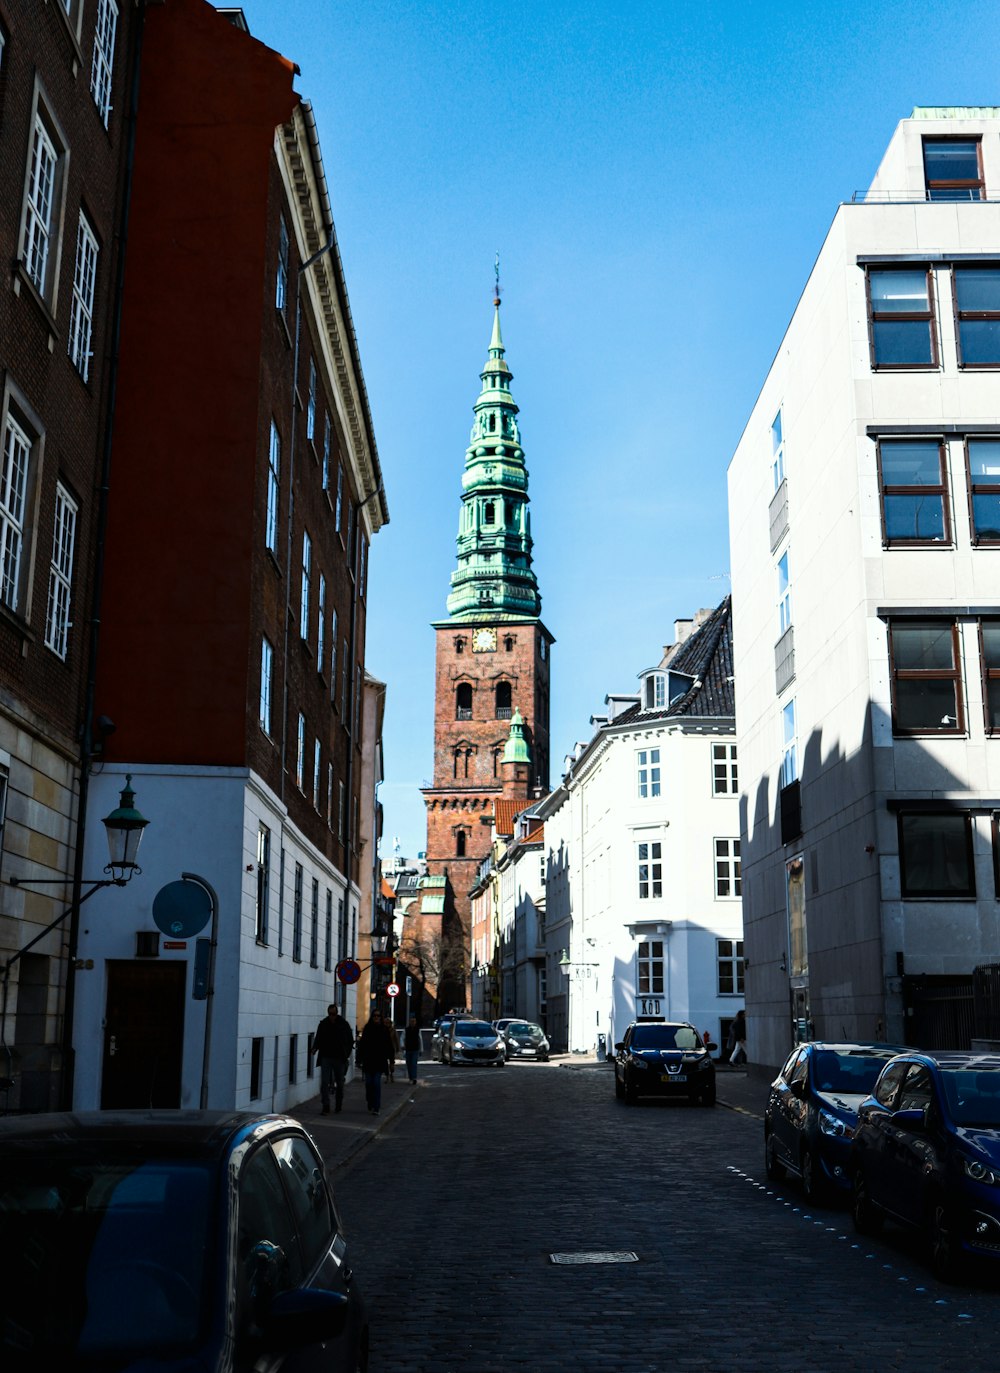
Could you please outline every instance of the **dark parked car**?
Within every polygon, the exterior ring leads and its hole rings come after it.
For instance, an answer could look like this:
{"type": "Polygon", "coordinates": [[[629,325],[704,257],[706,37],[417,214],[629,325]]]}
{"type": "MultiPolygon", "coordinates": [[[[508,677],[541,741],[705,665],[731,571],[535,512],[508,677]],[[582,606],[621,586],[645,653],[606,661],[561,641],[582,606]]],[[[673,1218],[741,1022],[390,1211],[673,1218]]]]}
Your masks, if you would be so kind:
{"type": "Polygon", "coordinates": [[[804,1192],[811,1201],[821,1201],[841,1189],[846,1193],[851,1186],[848,1158],[860,1104],[871,1091],[884,1065],[900,1051],[899,1047],[876,1044],[810,1042],[796,1047],[771,1085],[764,1121],[766,1175],[775,1181],[790,1173],[800,1178],[804,1192]]]}
{"type": "Polygon", "coordinates": [[[716,1101],[715,1067],[709,1052],[716,1045],[706,1045],[700,1033],[689,1023],[663,1022],[635,1022],[629,1026],[622,1041],[616,1044],[615,1068],[615,1095],[631,1105],[642,1095],[682,1095],[713,1107],[716,1101]]]}
{"type": "Polygon", "coordinates": [[[549,1042],[540,1026],[525,1021],[511,1020],[499,1032],[504,1040],[507,1059],[532,1059],[543,1062],[548,1060],[550,1049],[549,1042]]]}
{"type": "Polygon", "coordinates": [[[487,1022],[466,1018],[454,1020],[442,1028],[441,1051],[441,1062],[455,1066],[464,1063],[504,1066],[506,1056],[503,1038],[487,1022]]]}
{"type": "Polygon", "coordinates": [[[264,1366],[291,1370],[358,1370],[367,1367],[368,1331],[365,1309],[348,1264],[344,1235],[322,1161],[303,1127],[290,1118],[245,1113],[128,1111],[34,1116],[0,1119],[0,1364],[6,1373],[49,1368],[120,1373],[135,1368],[195,1373],[226,1367],[240,1373],[264,1366]]]}
{"type": "Polygon", "coordinates": [[[884,1069],[872,1093],[861,1105],[851,1156],[852,1204],[855,1226],[863,1235],[875,1232],[887,1216],[925,1231],[930,1237],[932,1266],[936,1275],[947,1282],[959,1278],[971,1257],[1000,1259],[1000,1056],[965,1053],[926,1054],[909,1050],[893,1059],[884,1069]]]}

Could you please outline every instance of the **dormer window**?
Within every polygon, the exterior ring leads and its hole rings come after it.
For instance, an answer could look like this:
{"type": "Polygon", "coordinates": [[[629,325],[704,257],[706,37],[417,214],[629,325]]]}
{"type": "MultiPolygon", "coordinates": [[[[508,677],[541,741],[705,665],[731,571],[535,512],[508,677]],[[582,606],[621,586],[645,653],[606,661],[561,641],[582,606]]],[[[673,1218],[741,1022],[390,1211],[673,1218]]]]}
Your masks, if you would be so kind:
{"type": "Polygon", "coordinates": [[[654,709],[666,707],[667,699],[666,695],[667,677],[665,673],[656,672],[648,674],[644,679],[643,700],[644,709],[654,709]]]}

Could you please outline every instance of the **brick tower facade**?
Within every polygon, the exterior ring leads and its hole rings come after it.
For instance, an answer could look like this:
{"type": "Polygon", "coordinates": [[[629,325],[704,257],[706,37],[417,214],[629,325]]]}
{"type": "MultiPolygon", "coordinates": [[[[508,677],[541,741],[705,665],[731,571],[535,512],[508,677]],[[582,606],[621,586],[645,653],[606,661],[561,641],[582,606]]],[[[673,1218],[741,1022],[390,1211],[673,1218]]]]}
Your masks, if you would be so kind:
{"type": "Polygon", "coordinates": [[[526,469],[501,335],[498,294],[494,301],[493,329],[464,470],[456,571],[452,575],[447,618],[434,624],[437,637],[433,784],[422,791],[427,809],[427,874],[446,879],[441,938],[446,949],[439,1003],[468,1004],[470,902],[468,894],[490,846],[493,802],[502,796],[527,803],[548,791],[550,673],[552,636],[540,620],[541,600],[532,566],[526,469]]]}

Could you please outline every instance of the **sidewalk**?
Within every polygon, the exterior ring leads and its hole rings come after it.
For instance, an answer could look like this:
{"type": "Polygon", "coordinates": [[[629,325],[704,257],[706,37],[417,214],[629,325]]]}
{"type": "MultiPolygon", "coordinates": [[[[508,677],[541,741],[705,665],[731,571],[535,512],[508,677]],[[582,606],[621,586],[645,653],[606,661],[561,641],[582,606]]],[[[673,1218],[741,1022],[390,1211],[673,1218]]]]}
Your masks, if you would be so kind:
{"type": "Polygon", "coordinates": [[[419,1080],[416,1087],[408,1082],[404,1064],[398,1061],[394,1080],[382,1084],[381,1108],[379,1116],[373,1116],[367,1111],[363,1079],[357,1072],[354,1079],[345,1085],[342,1112],[321,1115],[321,1100],[318,1095],[300,1104],[289,1112],[304,1125],[316,1142],[331,1174],[347,1162],[363,1147],[427,1085],[419,1080]]]}

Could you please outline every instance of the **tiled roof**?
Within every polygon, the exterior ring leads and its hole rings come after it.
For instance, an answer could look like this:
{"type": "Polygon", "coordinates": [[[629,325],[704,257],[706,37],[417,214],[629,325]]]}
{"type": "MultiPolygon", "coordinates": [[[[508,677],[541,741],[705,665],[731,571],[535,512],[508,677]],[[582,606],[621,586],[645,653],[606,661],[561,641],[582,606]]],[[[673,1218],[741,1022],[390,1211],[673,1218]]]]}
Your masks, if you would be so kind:
{"type": "Polygon", "coordinates": [[[525,808],[525,802],[508,798],[498,798],[493,801],[494,822],[497,835],[503,837],[512,836],[514,832],[514,822],[519,811],[525,808]]]}
{"type": "Polygon", "coordinates": [[[731,597],[727,596],[707,620],[678,647],[664,670],[683,673],[695,679],[690,689],[667,707],[654,710],[642,710],[641,705],[630,708],[614,721],[615,725],[628,722],[681,717],[692,718],[735,717],[735,703],[732,640],[731,597]]]}

